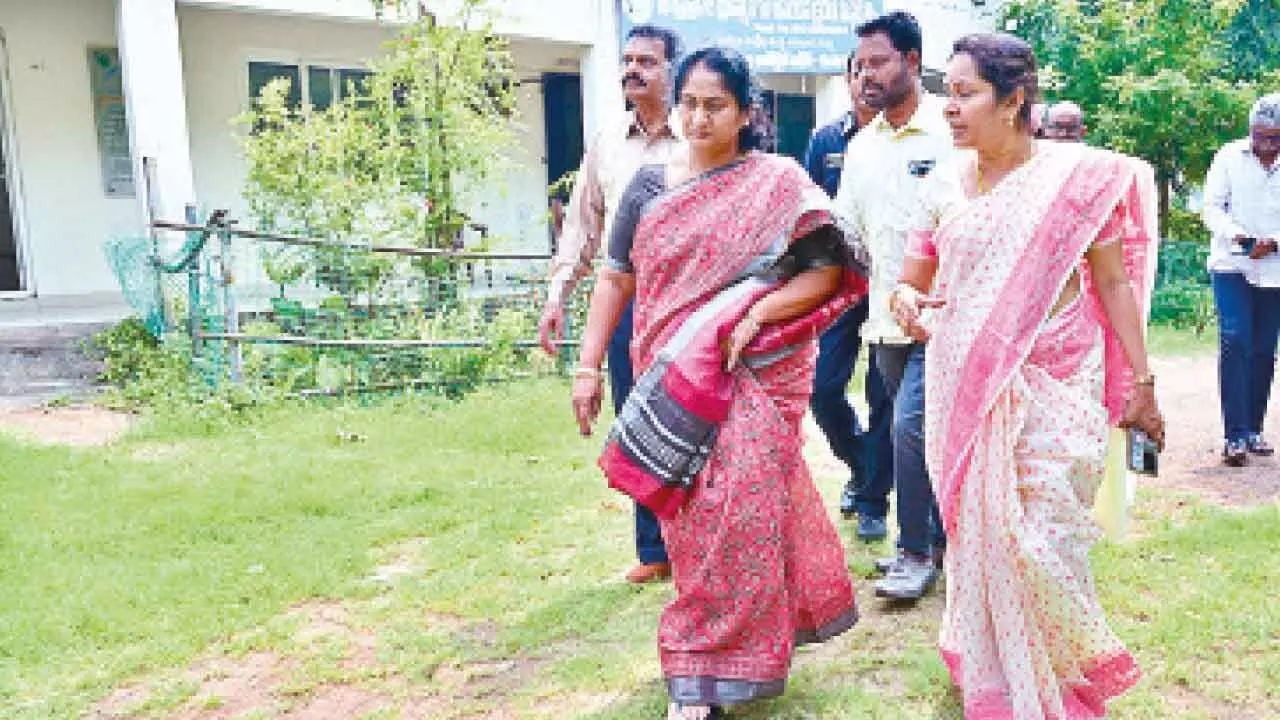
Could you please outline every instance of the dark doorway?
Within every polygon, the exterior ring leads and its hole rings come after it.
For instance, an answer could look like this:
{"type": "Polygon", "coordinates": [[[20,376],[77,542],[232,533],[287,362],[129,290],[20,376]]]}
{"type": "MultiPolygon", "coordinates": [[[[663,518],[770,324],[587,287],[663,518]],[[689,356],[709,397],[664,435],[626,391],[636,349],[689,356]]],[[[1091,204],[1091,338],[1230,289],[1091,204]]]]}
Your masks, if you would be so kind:
{"type": "MultiPolygon", "coordinates": [[[[548,73],[542,77],[547,175],[548,186],[579,167],[584,151],[584,127],[581,78],[578,74],[548,73]]],[[[551,229],[553,249],[563,221],[563,213],[569,199],[569,191],[567,187],[548,198],[553,220],[551,229]]]]}
{"type": "Polygon", "coordinates": [[[547,164],[547,181],[549,185],[567,173],[578,168],[584,153],[584,134],[581,79],[579,75],[552,73],[543,75],[543,90],[545,121],[547,164]]]}
{"type": "Polygon", "coordinates": [[[780,94],[776,94],[776,106],[775,115],[777,127],[778,153],[790,156],[802,163],[809,139],[816,122],[816,109],[814,97],[804,95],[780,94]]]}
{"type": "Polygon", "coordinates": [[[11,201],[12,191],[9,173],[9,160],[10,150],[8,146],[7,119],[3,114],[8,89],[4,82],[4,76],[0,73],[0,292],[22,291],[22,276],[17,239],[11,201]]]}
{"type": "Polygon", "coordinates": [[[780,93],[769,90],[762,90],[760,94],[760,102],[773,123],[773,140],[776,144],[775,153],[792,157],[802,164],[809,139],[816,122],[816,107],[814,98],[806,95],[780,93]]]}

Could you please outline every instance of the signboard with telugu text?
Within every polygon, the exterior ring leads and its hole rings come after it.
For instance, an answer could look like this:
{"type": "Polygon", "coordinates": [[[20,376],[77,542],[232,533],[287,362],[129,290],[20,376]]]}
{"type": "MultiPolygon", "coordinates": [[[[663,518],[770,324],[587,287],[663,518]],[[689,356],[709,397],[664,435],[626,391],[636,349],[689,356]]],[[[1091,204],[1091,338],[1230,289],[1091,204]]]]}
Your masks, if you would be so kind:
{"type": "Polygon", "coordinates": [[[620,17],[623,36],[636,24],[648,23],[671,28],[680,34],[687,50],[709,45],[727,46],[744,53],[755,72],[834,75],[845,72],[847,56],[857,45],[856,26],[884,13],[884,0],[620,0],[620,17]]]}

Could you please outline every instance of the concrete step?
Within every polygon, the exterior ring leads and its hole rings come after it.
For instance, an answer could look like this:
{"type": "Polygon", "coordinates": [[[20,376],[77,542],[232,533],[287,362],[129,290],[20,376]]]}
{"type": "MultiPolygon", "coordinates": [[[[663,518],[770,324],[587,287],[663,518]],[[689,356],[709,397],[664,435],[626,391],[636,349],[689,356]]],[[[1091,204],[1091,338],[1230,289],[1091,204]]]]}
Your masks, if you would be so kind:
{"type": "Polygon", "coordinates": [[[96,392],[94,380],[102,369],[101,363],[89,356],[84,347],[85,340],[109,325],[102,323],[77,323],[24,327],[0,327],[0,396],[7,405],[37,403],[60,397],[82,398],[96,392]]]}

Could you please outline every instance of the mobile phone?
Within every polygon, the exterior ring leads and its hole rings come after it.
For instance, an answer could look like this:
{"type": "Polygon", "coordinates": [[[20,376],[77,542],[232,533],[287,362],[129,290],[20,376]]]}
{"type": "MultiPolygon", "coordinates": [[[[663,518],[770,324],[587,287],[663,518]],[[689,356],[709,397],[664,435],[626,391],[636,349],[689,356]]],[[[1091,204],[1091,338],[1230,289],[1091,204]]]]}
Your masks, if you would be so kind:
{"type": "Polygon", "coordinates": [[[1158,475],[1158,468],[1159,446],[1145,432],[1136,428],[1129,428],[1127,434],[1128,441],[1127,446],[1127,465],[1129,470],[1136,473],[1153,477],[1158,475]]]}
{"type": "Polygon", "coordinates": [[[1247,256],[1251,254],[1257,242],[1257,238],[1251,237],[1242,238],[1238,245],[1238,249],[1233,251],[1234,254],[1247,256]]]}
{"type": "Polygon", "coordinates": [[[921,178],[926,177],[932,170],[937,162],[933,159],[925,159],[921,160],[913,160],[908,162],[908,173],[914,177],[921,178]]]}

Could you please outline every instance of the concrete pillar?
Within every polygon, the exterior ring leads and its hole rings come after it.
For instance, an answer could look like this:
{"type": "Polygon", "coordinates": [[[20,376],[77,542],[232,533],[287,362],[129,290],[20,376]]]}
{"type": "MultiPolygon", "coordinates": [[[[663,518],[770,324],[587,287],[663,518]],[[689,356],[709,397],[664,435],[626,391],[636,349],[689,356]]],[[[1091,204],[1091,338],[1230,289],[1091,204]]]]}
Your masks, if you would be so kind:
{"type": "Polygon", "coordinates": [[[143,158],[153,158],[152,187],[152,203],[161,219],[179,221],[184,220],[184,206],[195,203],[195,197],[178,23],[176,12],[176,0],[118,0],[118,43],[124,75],[124,87],[140,212],[146,217],[143,158]]]}
{"type": "Polygon", "coordinates": [[[588,146],[606,120],[623,112],[625,103],[620,78],[620,26],[616,3],[611,0],[596,3],[597,13],[595,41],[582,63],[584,132],[588,146]]]}

